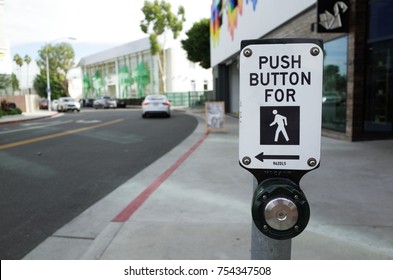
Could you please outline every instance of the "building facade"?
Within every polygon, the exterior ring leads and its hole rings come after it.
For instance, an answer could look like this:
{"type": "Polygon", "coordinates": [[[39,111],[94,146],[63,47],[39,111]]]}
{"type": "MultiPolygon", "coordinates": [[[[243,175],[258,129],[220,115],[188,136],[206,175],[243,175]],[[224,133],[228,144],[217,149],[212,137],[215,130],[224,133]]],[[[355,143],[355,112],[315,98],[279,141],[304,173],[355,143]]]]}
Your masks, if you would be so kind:
{"type": "Polygon", "coordinates": [[[148,38],[144,38],[95,54],[82,58],[77,66],[81,67],[83,82],[83,98],[93,98],[104,95],[119,99],[140,98],[150,94],[210,90],[212,87],[212,78],[211,69],[207,70],[187,60],[185,51],[181,49],[179,42],[172,42],[171,46],[165,48],[164,66],[165,70],[164,75],[160,74],[160,66],[156,56],[152,56],[150,52],[150,42],[148,38]]]}
{"type": "Polygon", "coordinates": [[[305,0],[301,1],[283,0],[262,0],[228,1],[213,1],[211,24],[211,47],[214,87],[217,99],[225,101],[227,112],[237,112],[239,105],[239,72],[238,65],[240,45],[241,40],[252,39],[293,38],[315,38],[324,40],[324,83],[322,111],[322,126],[324,135],[351,141],[373,139],[382,139],[393,138],[393,19],[390,15],[393,11],[393,0],[346,0],[342,1],[326,0],[305,0]]]}
{"type": "Polygon", "coordinates": [[[7,95],[12,93],[11,78],[12,68],[10,52],[8,41],[5,34],[5,16],[4,1],[0,0],[0,95],[7,95]]]}

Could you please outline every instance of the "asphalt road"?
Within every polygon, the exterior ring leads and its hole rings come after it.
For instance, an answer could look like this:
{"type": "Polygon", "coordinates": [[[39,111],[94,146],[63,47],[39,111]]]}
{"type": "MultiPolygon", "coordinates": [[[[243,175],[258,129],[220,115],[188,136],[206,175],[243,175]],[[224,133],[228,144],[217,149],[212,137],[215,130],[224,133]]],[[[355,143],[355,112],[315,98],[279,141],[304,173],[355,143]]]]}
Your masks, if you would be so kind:
{"type": "Polygon", "coordinates": [[[79,113],[67,113],[62,117],[16,124],[0,126],[0,259],[20,259],[54,232],[79,214],[177,145],[195,129],[197,121],[194,117],[180,112],[172,112],[172,118],[154,118],[142,119],[140,110],[131,110],[113,110],[83,111],[79,113]]]}

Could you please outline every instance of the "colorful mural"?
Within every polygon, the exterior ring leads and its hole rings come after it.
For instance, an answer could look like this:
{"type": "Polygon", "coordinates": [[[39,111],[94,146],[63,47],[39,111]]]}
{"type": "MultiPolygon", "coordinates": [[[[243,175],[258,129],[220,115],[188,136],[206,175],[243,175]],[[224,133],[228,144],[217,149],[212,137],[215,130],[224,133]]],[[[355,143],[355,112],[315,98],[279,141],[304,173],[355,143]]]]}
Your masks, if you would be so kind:
{"type": "Polygon", "coordinates": [[[92,90],[93,89],[90,81],[90,77],[89,77],[88,73],[84,73],[83,76],[83,89],[85,97],[89,97],[88,96],[92,90]]]}
{"type": "Polygon", "coordinates": [[[150,72],[148,66],[144,62],[140,62],[137,66],[134,73],[133,74],[133,78],[137,84],[138,90],[138,95],[139,97],[143,97],[145,95],[144,90],[145,92],[145,88],[150,82],[150,72]]]}
{"type": "Polygon", "coordinates": [[[235,35],[235,31],[237,27],[238,17],[243,15],[243,6],[245,1],[247,5],[252,2],[253,7],[253,11],[255,11],[258,1],[259,0],[213,0],[211,8],[211,12],[210,29],[213,46],[214,47],[217,45],[220,39],[220,31],[222,24],[223,15],[226,11],[228,23],[228,29],[231,36],[232,42],[235,35]]]}
{"type": "Polygon", "coordinates": [[[97,70],[92,78],[94,91],[96,96],[101,96],[104,92],[104,83],[101,72],[98,70],[97,70]]]}
{"type": "MultiPolygon", "coordinates": [[[[117,82],[118,86],[116,93],[116,97],[119,98],[124,99],[137,96],[143,98],[146,94],[146,86],[151,83],[149,65],[145,62],[141,61],[135,67],[134,71],[130,70],[131,66],[124,64],[119,66],[117,82]]],[[[100,69],[94,70],[94,72],[85,71],[83,75],[83,90],[85,98],[97,97],[107,93],[110,86],[114,86],[115,81],[111,78],[110,80],[108,77],[113,77],[108,68],[109,64],[100,69]]]]}
{"type": "Polygon", "coordinates": [[[127,66],[123,65],[125,66],[120,66],[119,73],[119,89],[120,93],[119,96],[121,98],[126,98],[128,93],[129,89],[134,82],[132,79],[127,66]]]}

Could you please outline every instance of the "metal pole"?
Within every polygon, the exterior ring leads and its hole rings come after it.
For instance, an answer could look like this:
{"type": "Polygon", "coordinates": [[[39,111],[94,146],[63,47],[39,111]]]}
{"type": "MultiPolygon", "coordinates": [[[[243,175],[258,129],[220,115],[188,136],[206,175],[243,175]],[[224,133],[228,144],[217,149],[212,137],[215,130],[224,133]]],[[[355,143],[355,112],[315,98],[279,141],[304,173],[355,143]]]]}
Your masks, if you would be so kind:
{"type": "MultiPolygon", "coordinates": [[[[276,240],[268,237],[261,233],[257,228],[252,221],[251,244],[251,260],[291,260],[291,239],[283,240],[276,240]]],[[[253,182],[253,191],[255,192],[258,187],[258,182],[254,177],[253,182]]]]}
{"type": "Polygon", "coordinates": [[[51,111],[51,91],[50,86],[49,69],[49,44],[47,44],[46,55],[46,66],[47,84],[47,95],[48,107],[48,111],[51,111]]]}
{"type": "Polygon", "coordinates": [[[69,40],[77,40],[73,37],[67,37],[63,38],[60,38],[53,40],[48,43],[47,42],[46,59],[46,64],[47,82],[47,93],[48,107],[48,111],[51,111],[51,90],[50,86],[49,69],[49,49],[50,43],[60,40],[68,39],[69,40]]]}

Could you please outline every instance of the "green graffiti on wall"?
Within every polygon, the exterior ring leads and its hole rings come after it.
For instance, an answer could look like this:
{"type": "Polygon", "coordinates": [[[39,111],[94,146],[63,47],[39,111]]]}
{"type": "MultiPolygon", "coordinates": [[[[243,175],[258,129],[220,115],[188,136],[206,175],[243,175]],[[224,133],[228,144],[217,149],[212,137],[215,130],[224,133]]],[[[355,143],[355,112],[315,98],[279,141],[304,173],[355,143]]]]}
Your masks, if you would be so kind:
{"type": "Polygon", "coordinates": [[[138,95],[139,97],[143,97],[145,95],[144,93],[146,85],[148,85],[150,82],[150,72],[148,67],[144,62],[140,62],[137,66],[134,73],[133,74],[133,78],[137,84],[138,90],[138,95]]]}
{"type": "Polygon", "coordinates": [[[129,89],[134,82],[132,79],[127,66],[121,66],[119,70],[119,78],[120,94],[120,98],[125,98],[127,97],[127,93],[129,89]]]}
{"type": "MultiPolygon", "coordinates": [[[[148,64],[144,62],[137,63],[137,67],[131,73],[129,66],[125,65],[119,66],[118,73],[118,91],[116,95],[120,98],[130,98],[131,87],[136,85],[138,93],[138,97],[142,97],[146,95],[146,87],[150,82],[150,71],[148,67],[148,64]]],[[[109,74],[106,70],[96,70],[92,78],[86,71],[83,75],[83,89],[85,97],[92,97],[92,92],[96,96],[100,96],[105,93],[105,80],[103,77],[103,72],[107,77],[109,74]]]]}
{"type": "Polygon", "coordinates": [[[83,78],[83,89],[86,97],[92,90],[92,87],[88,73],[84,73],[83,78]]]}
{"type": "Polygon", "coordinates": [[[100,96],[102,91],[104,90],[104,82],[100,71],[97,70],[94,75],[92,79],[93,83],[93,87],[95,91],[96,96],[100,96]]]}

